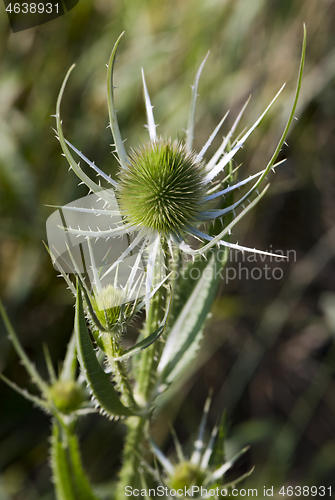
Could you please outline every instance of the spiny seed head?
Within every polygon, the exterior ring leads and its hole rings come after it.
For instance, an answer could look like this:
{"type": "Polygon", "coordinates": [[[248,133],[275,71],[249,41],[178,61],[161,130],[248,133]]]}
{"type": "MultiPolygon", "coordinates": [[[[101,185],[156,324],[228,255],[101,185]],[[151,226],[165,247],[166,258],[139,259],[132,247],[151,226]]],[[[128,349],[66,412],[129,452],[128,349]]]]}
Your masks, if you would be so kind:
{"type": "Polygon", "coordinates": [[[151,228],[164,235],[174,230],[181,231],[188,224],[192,225],[201,209],[203,209],[200,204],[205,192],[204,185],[204,164],[196,161],[196,155],[192,153],[187,153],[183,144],[177,141],[160,139],[133,150],[129,156],[129,168],[120,170],[119,179],[119,186],[117,192],[118,199],[122,213],[124,213],[128,222],[132,224],[151,228]]]}

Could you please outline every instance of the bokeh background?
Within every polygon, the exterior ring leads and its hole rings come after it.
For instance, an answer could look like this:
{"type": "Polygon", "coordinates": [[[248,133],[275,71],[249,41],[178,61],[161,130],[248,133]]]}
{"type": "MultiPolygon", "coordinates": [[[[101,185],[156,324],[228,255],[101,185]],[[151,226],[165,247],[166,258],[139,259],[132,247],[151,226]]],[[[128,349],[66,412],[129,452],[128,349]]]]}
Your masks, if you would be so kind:
{"type": "MultiPolygon", "coordinates": [[[[237,466],[242,473],[255,466],[254,474],[242,485],[246,488],[292,484],[335,486],[335,345],[335,167],[335,87],[335,4],[332,0],[83,0],[66,15],[44,25],[12,34],[3,4],[0,8],[0,293],[26,351],[44,375],[43,342],[48,344],[55,366],[62,358],[73,326],[73,300],[63,281],[57,277],[42,242],[46,239],[45,221],[53,210],[45,205],[62,205],[87,194],[67,165],[53,132],[56,99],[62,80],[71,63],[77,65],[67,86],[62,109],[66,137],[106,172],[114,174],[118,165],[111,152],[106,103],[105,66],[116,38],[125,29],[116,67],[116,100],[121,131],[128,148],[146,138],[144,105],[142,97],[140,69],[143,65],[160,134],[183,138],[186,125],[191,86],[196,70],[209,49],[211,53],[200,81],[195,146],[201,147],[228,108],[230,125],[248,96],[253,94],[241,128],[252,124],[282,85],[288,83],[274,107],[235,160],[243,163],[240,179],[265,167],[284,127],[294,93],[305,21],[307,29],[307,54],[302,90],[295,121],[281,156],[288,159],[269,179],[272,186],[257,208],[234,230],[233,241],[262,249],[294,250],[288,263],[236,261],[228,263],[229,269],[281,266],[282,279],[251,279],[243,276],[223,281],[196,365],[175,391],[174,397],[157,417],[154,429],[156,439],[167,453],[174,453],[168,427],[171,421],[186,449],[194,438],[209,388],[213,387],[213,402],[209,417],[211,427],[225,408],[227,413],[227,456],[249,443],[252,447],[237,466]]],[[[0,500],[53,500],[48,444],[49,419],[0,382],[0,500]]],[[[85,466],[93,482],[103,486],[115,478],[119,467],[124,431],[122,424],[111,423],[98,415],[82,419],[78,428],[85,466]]],[[[33,389],[0,323],[0,370],[19,385],[33,389]]]]}

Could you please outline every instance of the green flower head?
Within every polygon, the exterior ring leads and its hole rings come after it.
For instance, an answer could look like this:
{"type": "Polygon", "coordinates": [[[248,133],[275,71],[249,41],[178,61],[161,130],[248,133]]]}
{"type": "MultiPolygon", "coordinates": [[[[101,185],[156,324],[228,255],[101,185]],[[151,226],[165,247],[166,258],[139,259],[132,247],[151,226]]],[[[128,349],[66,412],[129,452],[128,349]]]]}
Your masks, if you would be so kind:
{"type": "Polygon", "coordinates": [[[119,177],[118,197],[121,209],[130,225],[146,226],[165,236],[169,235],[173,231],[179,231],[188,225],[193,225],[196,221],[201,208],[200,206],[205,195],[204,176],[205,172],[204,163],[197,161],[196,154],[187,152],[184,144],[176,141],[158,139],[130,152],[129,159],[130,166],[119,177]]]}

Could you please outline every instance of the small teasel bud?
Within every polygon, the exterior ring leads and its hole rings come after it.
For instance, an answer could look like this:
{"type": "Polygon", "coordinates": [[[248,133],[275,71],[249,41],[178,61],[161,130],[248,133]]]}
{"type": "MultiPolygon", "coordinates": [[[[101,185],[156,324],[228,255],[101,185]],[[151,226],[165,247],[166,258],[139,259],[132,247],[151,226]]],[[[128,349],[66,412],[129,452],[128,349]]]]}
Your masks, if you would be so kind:
{"type": "Polygon", "coordinates": [[[78,383],[74,381],[66,381],[58,380],[51,386],[50,391],[50,397],[56,408],[61,412],[65,414],[69,414],[74,411],[78,409],[84,400],[84,395],[82,387],[78,383]]]}
{"type": "Polygon", "coordinates": [[[167,483],[169,488],[177,490],[180,489],[189,488],[193,486],[202,486],[206,477],[206,472],[197,465],[193,464],[189,461],[185,461],[177,464],[174,468],[173,474],[171,474],[167,483]]]}
{"type": "Polygon", "coordinates": [[[98,291],[96,290],[91,294],[90,299],[92,307],[97,318],[103,327],[110,332],[117,323],[126,322],[132,315],[134,307],[133,302],[124,303],[124,293],[112,285],[110,284],[98,291]]]}

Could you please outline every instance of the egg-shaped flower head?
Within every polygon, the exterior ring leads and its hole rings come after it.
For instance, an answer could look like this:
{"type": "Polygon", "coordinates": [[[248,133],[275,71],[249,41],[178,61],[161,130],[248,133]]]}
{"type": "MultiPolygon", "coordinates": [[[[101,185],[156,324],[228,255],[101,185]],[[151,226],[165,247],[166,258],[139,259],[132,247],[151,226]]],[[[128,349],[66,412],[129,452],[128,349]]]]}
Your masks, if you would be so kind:
{"type": "Polygon", "coordinates": [[[110,226],[108,230],[85,231],[73,228],[67,229],[74,234],[91,238],[107,238],[115,236],[127,237],[129,241],[126,249],[115,261],[106,272],[110,272],[136,248],[142,256],[146,255],[146,267],[145,302],[148,309],[158,263],[165,262],[161,255],[167,252],[173,254],[175,248],[190,256],[203,255],[215,245],[238,250],[271,255],[266,252],[241,246],[225,240],[233,227],[261,198],[268,186],[259,194],[258,189],[271,169],[274,169],[277,156],[280,151],[293,118],[300,88],[304,57],[304,48],[301,63],[297,90],[292,110],[283,134],[270,160],[262,171],[243,180],[229,185],[230,172],[223,172],[254,130],[260,123],[282,90],[283,86],[256,122],[241,136],[235,139],[234,135],[248,102],[244,106],[232,126],[211,158],[205,160],[205,154],[226,119],[228,112],[222,119],[200,151],[194,151],[193,146],[195,111],[199,79],[208,54],[196,74],[192,89],[189,117],[185,141],[180,141],[158,136],[151,103],[143,71],[142,76],[149,140],[138,147],[126,152],[118,124],[114,100],[113,74],[116,53],[122,33],[114,45],[107,71],[107,96],[110,125],[114,140],[115,150],[120,166],[116,181],[102,171],[68,141],[64,138],[60,115],[60,106],[66,83],[73,67],[67,73],[58,98],[56,114],[58,139],[70,166],[84,183],[105,202],[104,214],[110,215],[110,226]],[[71,150],[89,165],[109,186],[105,189],[95,182],[82,170],[72,154],[71,150]],[[233,214],[232,220],[216,235],[208,234],[203,228],[208,224],[228,214],[233,214]],[[236,202],[222,208],[222,200],[224,196],[248,183],[252,186],[236,202]],[[109,210],[111,189],[117,201],[123,221],[112,222],[116,211],[109,210]],[[191,248],[189,237],[195,238],[201,242],[196,248],[191,248]],[[250,203],[244,208],[245,201],[250,203]]]}

